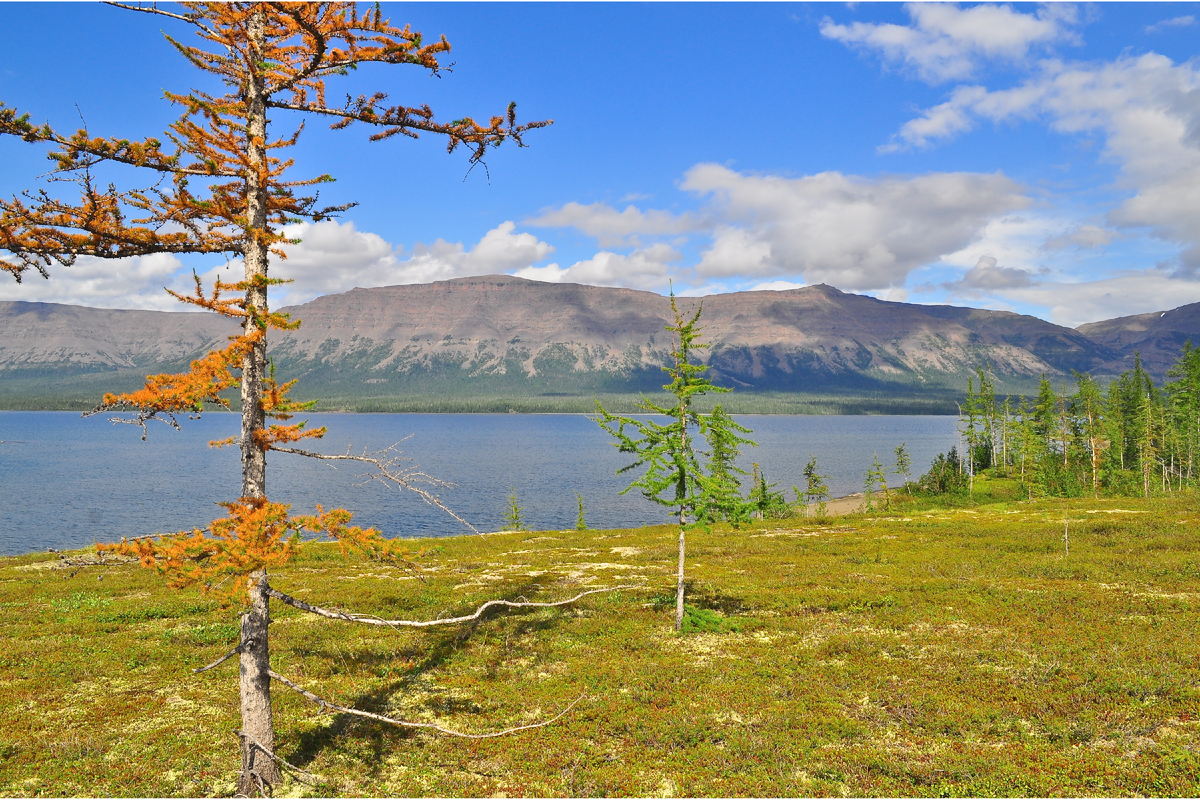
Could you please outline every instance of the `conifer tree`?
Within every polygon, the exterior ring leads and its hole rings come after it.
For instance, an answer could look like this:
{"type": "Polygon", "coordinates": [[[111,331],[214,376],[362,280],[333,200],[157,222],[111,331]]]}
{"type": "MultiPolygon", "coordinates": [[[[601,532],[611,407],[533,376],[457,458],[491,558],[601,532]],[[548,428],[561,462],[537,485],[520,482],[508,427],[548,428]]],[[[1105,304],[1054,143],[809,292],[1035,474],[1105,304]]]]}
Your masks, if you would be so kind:
{"type": "Polygon", "coordinates": [[[585,514],[584,503],[583,497],[577,490],[575,493],[577,497],[578,505],[576,525],[575,529],[579,531],[588,530],[585,514]]]}
{"type": "Polygon", "coordinates": [[[510,486],[510,494],[508,498],[502,518],[504,529],[512,531],[522,531],[526,530],[524,518],[524,512],[519,502],[515,488],[510,486]]]}
{"type": "Polygon", "coordinates": [[[686,531],[713,519],[734,519],[743,516],[744,500],[728,492],[730,475],[713,477],[701,462],[694,443],[696,435],[705,437],[709,444],[711,462],[714,439],[724,448],[754,443],[736,436],[736,432],[750,432],[725,415],[701,414],[692,407],[694,398],[703,394],[728,392],[728,388],[716,386],[704,374],[708,366],[693,362],[693,350],[709,347],[699,340],[698,322],[702,312],[702,304],[690,318],[680,312],[673,290],[669,298],[674,323],[665,327],[672,335],[671,362],[662,368],[672,380],[662,388],[674,398],[670,406],[643,397],[638,406],[648,414],[670,419],[665,425],[652,418],[627,417],[609,414],[597,400],[597,424],[616,439],[613,446],[634,457],[633,462],[619,470],[618,475],[641,468],[645,472],[623,490],[622,495],[636,488],[649,500],[672,509],[679,525],[675,631],[682,631],[684,612],[686,531]]]}
{"type": "Polygon", "coordinates": [[[866,510],[873,510],[873,495],[876,490],[881,490],[884,495],[884,508],[890,507],[890,498],[886,478],[887,473],[876,453],[873,457],[872,464],[865,473],[864,490],[864,501],[866,510]]]}
{"type": "Polygon", "coordinates": [[[705,468],[700,478],[702,488],[696,511],[696,518],[699,522],[706,523],[725,521],[735,523],[746,521],[749,517],[751,504],[742,499],[740,475],[747,474],[735,464],[742,445],[756,446],[754,442],[738,435],[752,432],[747,428],[740,425],[726,412],[721,404],[717,404],[710,415],[705,416],[705,436],[708,446],[705,468]]]}
{"type": "Polygon", "coordinates": [[[806,481],[806,488],[804,494],[806,506],[806,517],[813,502],[817,503],[818,516],[824,516],[825,510],[825,502],[830,496],[828,487],[826,483],[827,477],[818,472],[817,458],[811,455],[803,471],[806,481]]]}
{"type": "Polygon", "coordinates": [[[784,518],[790,515],[791,509],[782,492],[775,489],[778,484],[769,483],[763,471],[756,462],[753,466],[753,479],[749,502],[755,516],[759,519],[777,519],[784,518]]]}
{"type": "MultiPolygon", "coordinates": [[[[326,430],[286,421],[310,406],[288,398],[294,382],[278,383],[266,357],[269,331],[294,329],[301,323],[270,308],[271,262],[284,257],[284,224],[329,219],[353,205],[321,206],[313,187],[334,180],[328,175],[293,178],[293,162],[282,152],[296,144],[305,119],[327,120],[335,130],[361,124],[372,130],[371,141],[431,134],[443,137],[449,152],[464,148],[472,165],[480,163],[488,149],[509,142],[524,147],[523,135],[550,122],[516,123],[515,105],[481,123],[470,117],[441,122],[427,105],[390,105],[383,91],[350,98],[343,104],[327,102],[326,80],[372,64],[409,67],[438,76],[450,44],[444,37],[427,41],[419,33],[386,21],[377,5],[363,15],[353,3],[240,3],[182,3],[178,10],[110,3],[128,10],[153,14],[189,29],[199,38],[195,45],[166,36],[185,59],[224,85],[224,95],[195,90],[165,95],[182,113],[163,138],[96,137],[85,128],[69,135],[30,121],[30,115],[0,104],[0,133],[50,147],[53,188],[75,184],[79,199],[62,198],[43,188],[0,203],[0,267],[19,282],[32,270],[47,278],[54,263],[69,268],[80,256],[115,259],[154,254],[215,254],[242,260],[242,279],[204,287],[197,277],[194,295],[174,295],[182,302],[238,320],[242,331],[225,347],[200,358],[183,374],[150,376],[140,391],[106,396],[95,410],[128,414],[117,419],[142,427],[155,418],[178,428],[182,416],[230,406],[229,392],[240,391],[241,434],[213,445],[238,447],[241,454],[241,485],[236,499],[224,504],[227,515],[193,531],[129,541],[115,547],[163,573],[173,586],[244,583],[240,645],[206,670],[237,654],[241,663],[242,762],[238,794],[269,792],[279,781],[271,707],[271,683],[278,681],[309,699],[351,714],[366,714],[325,701],[271,669],[269,650],[270,598],[333,620],[397,626],[462,623],[482,614],[424,623],[334,612],[289,597],[270,585],[267,571],[288,562],[302,546],[300,532],[323,533],[347,550],[390,561],[405,558],[404,547],[375,530],[350,526],[350,513],[339,509],[294,517],[285,505],[268,500],[266,467],[269,452],[368,464],[375,479],[416,493],[438,506],[437,480],[402,465],[391,451],[326,457],[294,446],[303,439],[320,438],[326,430]],[[151,178],[152,188],[123,191],[96,183],[94,168],[120,164],[151,178]],[[277,133],[272,124],[290,116],[298,122],[291,132],[277,133]]],[[[401,725],[414,725],[376,715],[371,718],[401,725]]]]}
{"type": "Polygon", "coordinates": [[[1195,480],[1197,451],[1200,444],[1200,349],[1193,346],[1189,339],[1184,345],[1179,358],[1167,373],[1168,381],[1163,387],[1174,415],[1179,451],[1179,465],[1178,469],[1180,480],[1190,484],[1195,480]]]}
{"type": "Polygon", "coordinates": [[[1108,445],[1104,438],[1105,422],[1102,415],[1103,401],[1099,388],[1090,375],[1076,372],[1075,376],[1078,386],[1076,406],[1082,418],[1091,470],[1091,484],[1094,498],[1098,498],[1100,479],[1100,468],[1102,461],[1102,453],[1107,449],[1108,445]]]}
{"type": "Polygon", "coordinates": [[[894,452],[895,456],[894,474],[904,478],[904,487],[907,489],[911,476],[911,459],[906,447],[906,443],[904,441],[896,447],[894,452]]]}

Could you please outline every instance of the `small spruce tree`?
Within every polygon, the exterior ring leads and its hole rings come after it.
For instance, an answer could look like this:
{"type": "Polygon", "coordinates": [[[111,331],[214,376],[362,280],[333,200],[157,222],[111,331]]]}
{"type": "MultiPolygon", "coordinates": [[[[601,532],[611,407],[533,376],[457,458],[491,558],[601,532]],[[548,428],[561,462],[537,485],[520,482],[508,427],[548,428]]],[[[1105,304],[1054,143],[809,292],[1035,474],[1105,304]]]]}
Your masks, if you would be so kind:
{"type": "Polygon", "coordinates": [[[696,518],[699,522],[708,523],[726,521],[736,524],[750,519],[751,504],[742,499],[740,475],[746,475],[745,471],[736,466],[736,459],[741,445],[755,443],[737,435],[741,433],[750,433],[749,429],[740,425],[718,404],[707,418],[706,437],[709,447],[707,455],[707,470],[699,479],[703,487],[696,510],[696,518]]]}

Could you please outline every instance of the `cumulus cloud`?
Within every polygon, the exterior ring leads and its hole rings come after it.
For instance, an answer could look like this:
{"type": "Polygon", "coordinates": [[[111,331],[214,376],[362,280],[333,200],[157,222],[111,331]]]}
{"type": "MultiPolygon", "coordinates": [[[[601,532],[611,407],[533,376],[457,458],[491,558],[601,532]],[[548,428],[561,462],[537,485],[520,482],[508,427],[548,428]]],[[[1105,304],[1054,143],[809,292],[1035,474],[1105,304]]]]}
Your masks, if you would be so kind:
{"type": "Polygon", "coordinates": [[[1145,33],[1152,34],[1173,27],[1187,27],[1195,24],[1195,18],[1192,14],[1163,20],[1145,27],[1145,33]]]}
{"type": "Polygon", "coordinates": [[[996,258],[991,256],[981,256],[974,267],[967,271],[960,280],[943,284],[943,287],[953,294],[975,296],[984,292],[994,292],[998,290],[1022,288],[1032,286],[1034,282],[1030,273],[1023,269],[999,266],[996,258]]]}
{"type": "Polygon", "coordinates": [[[1008,5],[979,5],[963,8],[952,4],[930,3],[910,3],[904,7],[911,19],[911,25],[881,24],[857,22],[847,25],[837,24],[827,16],[820,24],[820,32],[825,37],[865,51],[878,53],[885,61],[932,83],[968,78],[986,61],[1017,62],[1024,60],[1033,48],[1048,46],[1058,42],[1075,43],[1079,40],[1069,26],[1075,22],[1075,8],[1069,5],[1047,5],[1031,15],[1018,12],[1008,5]]]}
{"type": "Polygon", "coordinates": [[[536,217],[523,221],[527,226],[556,228],[571,227],[597,239],[600,247],[638,246],[640,242],[639,235],[675,235],[688,233],[702,229],[704,223],[692,214],[675,215],[668,212],[657,210],[642,211],[631,204],[621,211],[603,203],[582,204],[575,202],[569,202],[561,207],[544,211],[536,217]]]}
{"type": "Polygon", "coordinates": [[[296,281],[283,287],[283,303],[296,304],[324,294],[346,291],[353,288],[429,282],[472,275],[506,273],[532,265],[548,257],[555,249],[532,234],[515,232],[515,224],[508,220],[486,233],[470,250],[461,243],[451,243],[439,238],[431,244],[416,244],[408,258],[402,258],[402,250],[375,234],[357,230],[352,222],[326,221],[289,226],[286,232],[291,237],[301,239],[301,244],[286,247],[287,258],[274,264],[272,274],[296,281]]]}
{"type": "Polygon", "coordinates": [[[67,268],[56,265],[50,267],[50,278],[45,280],[35,273],[26,273],[22,283],[18,285],[5,274],[0,277],[0,300],[60,303],[105,308],[129,308],[151,310],[184,310],[181,304],[164,291],[164,287],[188,293],[193,285],[183,263],[173,254],[154,254],[120,259],[104,259],[85,256],[78,258],[74,266],[67,268]]]}
{"type": "Polygon", "coordinates": [[[844,289],[869,290],[902,285],[910,271],[963,248],[980,235],[991,218],[1030,203],[1014,182],[1001,174],[933,173],[912,178],[863,179],[830,172],[799,178],[741,174],[716,164],[701,164],[688,171],[682,187],[713,200],[713,214],[725,220],[696,268],[700,276],[801,277],[808,283],[827,282],[844,289]]]}
{"type": "Polygon", "coordinates": [[[671,264],[683,258],[680,253],[666,244],[658,243],[645,248],[637,249],[626,255],[602,250],[590,259],[580,261],[565,269],[553,264],[542,267],[531,266],[514,271],[515,276],[541,281],[575,283],[603,286],[616,286],[651,290],[664,288],[671,275],[671,264]]]}
{"type": "Polygon", "coordinates": [[[959,87],[947,101],[902,126],[893,143],[922,146],[958,134],[979,118],[999,122],[1017,118],[1046,117],[1052,128],[1064,133],[1100,134],[1105,140],[1104,156],[1121,165],[1120,185],[1133,195],[1108,213],[1108,224],[1126,228],[1148,228],[1154,235],[1182,246],[1179,274],[1188,276],[1200,273],[1200,62],[1174,64],[1169,58],[1153,53],[1096,64],[1043,63],[1037,74],[1013,89],[990,91],[977,87],[959,87]]]}
{"type": "MultiPolygon", "coordinates": [[[[472,248],[440,239],[430,244],[416,244],[406,259],[401,249],[376,234],[358,230],[352,222],[327,221],[286,226],[285,235],[300,240],[300,244],[284,246],[287,259],[272,258],[271,276],[293,281],[272,289],[274,306],[299,304],[325,294],[343,292],[353,288],[427,282],[471,275],[507,273],[526,268],[548,257],[555,249],[532,234],[518,232],[510,220],[487,232],[472,248]]],[[[50,281],[28,276],[22,284],[0,279],[0,299],[67,303],[100,307],[164,310],[191,310],[168,295],[163,287],[190,294],[194,287],[189,266],[171,254],[155,255],[115,260],[81,257],[72,268],[52,268],[50,281]]],[[[197,268],[206,287],[211,287],[217,278],[230,282],[241,279],[242,265],[240,258],[216,265],[209,258],[205,268],[197,268]]]]}

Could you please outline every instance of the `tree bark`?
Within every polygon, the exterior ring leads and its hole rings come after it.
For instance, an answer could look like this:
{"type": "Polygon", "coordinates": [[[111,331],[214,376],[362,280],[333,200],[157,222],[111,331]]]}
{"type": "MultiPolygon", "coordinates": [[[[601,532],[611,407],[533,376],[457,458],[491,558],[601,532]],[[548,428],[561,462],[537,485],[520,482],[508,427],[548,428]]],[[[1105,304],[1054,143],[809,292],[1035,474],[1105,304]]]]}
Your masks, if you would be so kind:
{"type": "MultiPolygon", "coordinates": [[[[270,693],[269,618],[268,580],[265,570],[258,570],[249,576],[250,607],[241,619],[240,698],[242,725],[242,768],[236,792],[247,797],[270,793],[281,781],[276,760],[260,751],[258,745],[274,754],[275,742],[270,693]]],[[[267,245],[263,237],[267,229],[266,162],[266,93],[260,67],[265,36],[265,14],[261,11],[252,15],[248,25],[250,49],[247,67],[248,80],[244,88],[248,110],[246,130],[248,165],[245,181],[246,211],[245,241],[243,247],[246,310],[245,333],[256,331],[256,316],[267,312],[267,245]]],[[[252,499],[266,498],[266,455],[256,434],[265,428],[262,393],[266,367],[266,338],[264,334],[245,356],[241,366],[241,416],[242,497],[252,499]]]]}
{"type": "MultiPolygon", "coordinates": [[[[248,30],[251,46],[250,61],[246,68],[250,76],[245,89],[248,109],[247,124],[247,144],[248,168],[245,181],[246,201],[246,237],[243,247],[246,310],[245,333],[254,333],[256,312],[265,313],[268,309],[267,292],[268,246],[262,238],[266,231],[268,206],[265,186],[266,154],[266,99],[264,82],[257,64],[263,59],[261,54],[265,33],[265,18],[261,12],[252,16],[248,30]]],[[[262,406],[262,388],[265,375],[267,342],[265,334],[244,357],[241,367],[241,414],[242,497],[261,498],[266,496],[266,456],[255,434],[265,428],[265,417],[262,406]]]]}
{"type": "Polygon", "coordinates": [[[246,797],[268,793],[280,784],[279,769],[274,759],[261,752],[254,741],[274,754],[275,744],[270,689],[269,632],[269,585],[265,570],[258,570],[249,577],[248,586],[251,604],[241,620],[240,691],[242,729],[242,769],[238,782],[237,793],[246,797]]]}
{"type": "Polygon", "coordinates": [[[685,543],[684,516],[681,511],[680,520],[680,527],[678,543],[678,560],[675,629],[679,633],[682,629],[684,610],[684,592],[685,543]]]}

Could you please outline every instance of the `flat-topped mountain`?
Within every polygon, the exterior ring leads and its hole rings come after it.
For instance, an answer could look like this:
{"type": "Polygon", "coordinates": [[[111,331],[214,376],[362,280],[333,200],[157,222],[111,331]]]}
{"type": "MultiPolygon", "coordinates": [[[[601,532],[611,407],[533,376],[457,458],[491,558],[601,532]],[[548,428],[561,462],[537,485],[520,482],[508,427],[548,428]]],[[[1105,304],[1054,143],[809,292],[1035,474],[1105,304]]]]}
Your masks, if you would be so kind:
{"type": "MultiPolygon", "coordinates": [[[[339,398],[432,395],[590,395],[597,392],[656,391],[670,347],[668,299],[652,292],[531,281],[509,276],[482,276],[426,284],[357,289],[286,309],[304,321],[299,331],[272,334],[270,354],[284,376],[305,376],[305,394],[339,398]]],[[[1160,375],[1179,352],[1172,338],[1200,320],[1200,305],[1185,307],[1155,321],[1145,315],[1082,326],[1078,331],[1010,312],[888,302],[819,285],[784,291],[741,292],[677,300],[683,312],[692,312],[703,302],[703,339],[712,346],[699,352],[717,383],[750,391],[797,392],[846,392],[908,396],[931,391],[961,391],[977,366],[994,374],[1000,392],[1025,392],[1042,373],[1057,377],[1078,370],[1104,375],[1121,371],[1134,346],[1158,341],[1171,358],[1160,368],[1158,355],[1146,362],[1160,375]],[[1174,315],[1189,322],[1165,329],[1161,320],[1174,315]]],[[[50,392],[69,376],[75,390],[94,394],[93,387],[118,388],[113,377],[135,381],[148,372],[178,369],[237,330],[233,322],[208,313],[105,310],[55,304],[0,302],[0,397],[50,392]]]]}
{"type": "MultiPolygon", "coordinates": [[[[305,321],[300,331],[275,338],[274,357],[316,371],[351,363],[375,380],[399,386],[466,381],[533,382],[557,391],[611,389],[622,383],[636,390],[659,384],[671,340],[664,329],[671,315],[667,299],[651,292],[531,281],[508,276],[485,276],[425,284],[362,289],[323,297],[289,310],[305,321]]],[[[703,337],[712,347],[698,353],[721,384],[761,390],[798,391],[836,387],[883,389],[893,383],[941,386],[956,385],[978,365],[987,367],[1003,380],[1100,367],[1121,356],[1069,329],[1014,314],[886,302],[820,285],[785,291],[742,292],[677,300],[685,312],[703,303],[703,337]]]]}

